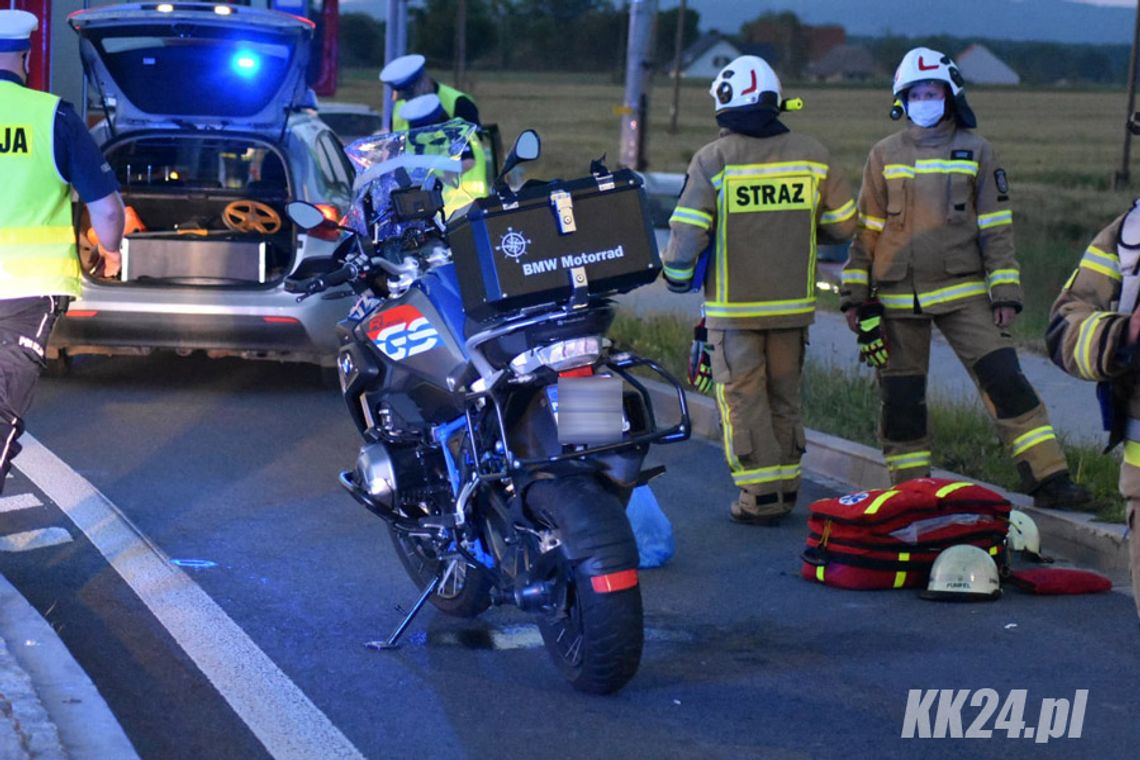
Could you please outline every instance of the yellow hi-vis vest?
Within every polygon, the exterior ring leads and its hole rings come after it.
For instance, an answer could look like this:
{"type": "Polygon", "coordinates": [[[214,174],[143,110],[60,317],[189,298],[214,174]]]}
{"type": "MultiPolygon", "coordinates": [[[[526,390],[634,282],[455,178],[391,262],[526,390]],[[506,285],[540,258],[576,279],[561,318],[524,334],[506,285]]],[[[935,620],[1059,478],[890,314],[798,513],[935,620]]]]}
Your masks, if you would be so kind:
{"type": "MultiPolygon", "coordinates": [[[[440,100],[442,107],[447,114],[448,119],[455,118],[455,108],[457,100],[461,97],[466,97],[470,100],[470,96],[460,90],[437,82],[438,89],[436,93],[440,100]]],[[[392,112],[393,116],[392,131],[405,131],[410,128],[408,122],[400,116],[405,100],[401,99],[394,102],[392,112]]]]}
{"type": "MultiPolygon", "coordinates": [[[[442,193],[444,204],[444,215],[445,219],[458,210],[468,205],[476,199],[488,195],[491,180],[487,176],[488,162],[477,132],[473,132],[468,140],[474,159],[474,166],[460,174],[458,186],[447,182],[443,182],[442,193]]],[[[416,153],[433,153],[439,151],[431,144],[442,139],[444,132],[417,132],[417,139],[420,144],[416,149],[416,153]]]]}
{"type": "Polygon", "coordinates": [[[55,295],[79,296],[81,281],[73,227],[69,184],[60,177],[54,160],[53,133],[58,97],[24,87],[12,82],[0,81],[0,103],[4,104],[0,118],[0,299],[55,295]]]}

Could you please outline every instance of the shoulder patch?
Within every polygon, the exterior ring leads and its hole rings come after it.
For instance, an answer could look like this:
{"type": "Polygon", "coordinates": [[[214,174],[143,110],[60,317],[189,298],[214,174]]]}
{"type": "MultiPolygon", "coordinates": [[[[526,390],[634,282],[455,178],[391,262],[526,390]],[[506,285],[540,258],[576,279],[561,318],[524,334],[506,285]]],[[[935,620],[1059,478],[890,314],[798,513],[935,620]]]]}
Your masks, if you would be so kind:
{"type": "Polygon", "coordinates": [[[951,152],[951,160],[972,160],[974,156],[974,152],[972,150],[964,149],[956,149],[951,152]]]}
{"type": "Polygon", "coordinates": [[[999,168],[994,171],[994,177],[997,189],[1002,194],[1008,194],[1009,190],[1008,179],[1004,169],[999,168]]]}

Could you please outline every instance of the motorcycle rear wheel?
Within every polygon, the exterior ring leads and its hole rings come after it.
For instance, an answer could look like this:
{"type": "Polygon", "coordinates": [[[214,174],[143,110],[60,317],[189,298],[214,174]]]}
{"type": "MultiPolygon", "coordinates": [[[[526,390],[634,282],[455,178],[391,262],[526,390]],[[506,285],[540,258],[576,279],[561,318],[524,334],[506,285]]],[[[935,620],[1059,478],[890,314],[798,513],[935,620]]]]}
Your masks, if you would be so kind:
{"type": "MultiPolygon", "coordinates": [[[[555,550],[560,553],[553,578],[559,602],[540,614],[538,625],[547,650],[562,674],[575,689],[588,693],[607,694],[619,690],[635,675],[640,662],[644,637],[643,609],[639,586],[603,593],[596,591],[586,570],[590,557],[571,560],[571,548],[564,543],[555,550]]],[[[592,477],[575,476],[535,483],[528,492],[527,502],[538,521],[566,536],[562,526],[590,525],[589,543],[601,550],[618,544],[621,553],[637,557],[634,537],[620,501],[592,477]]]]}

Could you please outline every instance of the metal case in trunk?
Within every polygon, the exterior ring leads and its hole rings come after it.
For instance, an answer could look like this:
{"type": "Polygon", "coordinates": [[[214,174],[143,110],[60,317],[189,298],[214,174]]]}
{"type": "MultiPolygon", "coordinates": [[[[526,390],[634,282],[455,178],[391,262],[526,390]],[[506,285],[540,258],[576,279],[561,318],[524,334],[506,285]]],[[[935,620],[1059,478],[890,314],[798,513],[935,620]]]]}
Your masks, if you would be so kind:
{"type": "Polygon", "coordinates": [[[556,182],[503,199],[494,196],[476,201],[463,217],[451,223],[448,234],[466,313],[478,320],[531,305],[568,301],[576,286],[593,295],[627,291],[655,280],[661,267],[647,202],[640,178],[629,169],[612,174],[565,182],[556,182]],[[584,273],[586,279],[572,284],[571,278],[584,273]]]}
{"type": "Polygon", "coordinates": [[[148,278],[230,283],[266,283],[266,241],[232,236],[217,237],[182,235],[163,236],[130,236],[124,239],[122,247],[122,279],[128,281],[148,278]]]}

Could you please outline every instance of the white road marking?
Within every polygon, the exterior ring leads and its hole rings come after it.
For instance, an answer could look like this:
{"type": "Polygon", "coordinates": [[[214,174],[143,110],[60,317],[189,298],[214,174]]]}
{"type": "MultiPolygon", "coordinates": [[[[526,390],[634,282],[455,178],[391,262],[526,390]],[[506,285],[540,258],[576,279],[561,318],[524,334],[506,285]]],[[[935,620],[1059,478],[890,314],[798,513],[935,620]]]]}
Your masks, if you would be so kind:
{"type": "Polygon", "coordinates": [[[0,552],[21,552],[67,543],[73,540],[71,535],[66,529],[58,527],[50,527],[45,529],[39,529],[7,535],[0,535],[0,552]]]}
{"type": "Polygon", "coordinates": [[[33,494],[29,493],[22,493],[9,496],[0,497],[0,513],[10,512],[42,506],[42,502],[33,494]]]}
{"type": "Polygon", "coordinates": [[[276,758],[364,758],[357,748],[342,733],[210,597],[152,543],[104,495],[29,434],[22,436],[23,450],[16,466],[67,514],[136,593],[272,755],[276,758]]]}

